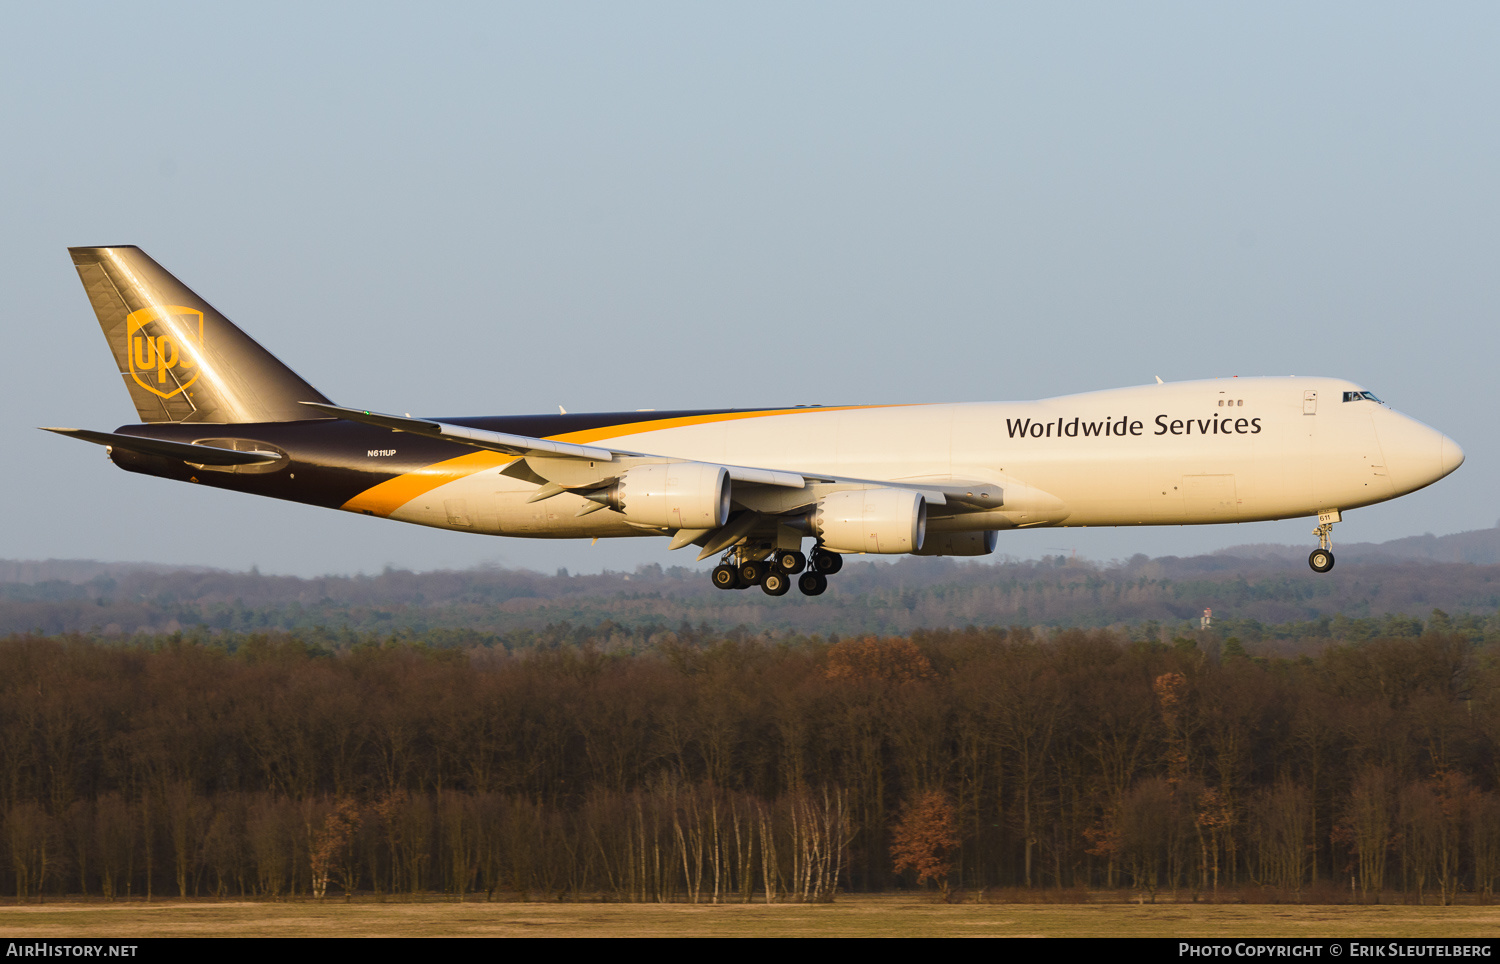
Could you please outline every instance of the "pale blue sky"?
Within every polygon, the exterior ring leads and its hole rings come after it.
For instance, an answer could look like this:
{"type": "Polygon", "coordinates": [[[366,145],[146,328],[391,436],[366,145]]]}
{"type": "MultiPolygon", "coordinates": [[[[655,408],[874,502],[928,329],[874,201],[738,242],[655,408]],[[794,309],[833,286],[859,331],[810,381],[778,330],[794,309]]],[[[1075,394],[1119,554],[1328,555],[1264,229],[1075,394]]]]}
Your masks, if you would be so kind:
{"type": "MultiPolygon", "coordinates": [[[[1456,475],[1402,501],[1349,513],[1335,537],[1359,542],[1494,526],[1499,408],[1493,396],[1500,290],[1500,8],[1492,4],[567,4],[361,5],[9,5],[0,39],[0,265],[9,365],[0,556],[159,560],[303,574],[496,562],[551,571],[692,561],[659,541],[543,543],[466,536],[163,482],[117,471],[98,449],[34,431],[39,424],[111,429],[135,418],[65,251],[66,245],[137,243],[339,403],[435,415],[777,404],[1021,399],[1150,382],[1238,374],[1326,374],[1350,378],[1461,442],[1470,459],[1456,475]]],[[[1066,547],[1097,558],[1200,551],[1253,540],[1313,544],[1305,521],[1227,527],[1050,531],[1002,536],[1000,551],[1025,556],[1066,547]]]]}

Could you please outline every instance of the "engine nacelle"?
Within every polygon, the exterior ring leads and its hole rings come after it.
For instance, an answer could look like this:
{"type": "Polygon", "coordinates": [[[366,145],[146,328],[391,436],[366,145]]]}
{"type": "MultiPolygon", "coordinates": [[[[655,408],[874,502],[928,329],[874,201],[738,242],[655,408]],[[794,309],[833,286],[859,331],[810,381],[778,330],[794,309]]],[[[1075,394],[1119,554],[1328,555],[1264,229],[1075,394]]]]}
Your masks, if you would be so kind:
{"type": "Polygon", "coordinates": [[[827,548],[841,551],[875,553],[911,553],[922,549],[926,528],[927,506],[922,494],[911,490],[892,488],[838,491],[825,497],[812,514],[812,527],[827,548]]]}
{"type": "Polygon", "coordinates": [[[937,532],[929,534],[916,554],[926,556],[975,556],[992,554],[997,545],[998,532],[991,530],[983,531],[937,532]]]}
{"type": "Polygon", "coordinates": [[[592,497],[621,512],[631,522],[672,529],[712,529],[726,524],[730,509],[731,485],[727,470],[721,466],[694,462],[638,465],[633,467],[601,493],[602,498],[592,497]]]}

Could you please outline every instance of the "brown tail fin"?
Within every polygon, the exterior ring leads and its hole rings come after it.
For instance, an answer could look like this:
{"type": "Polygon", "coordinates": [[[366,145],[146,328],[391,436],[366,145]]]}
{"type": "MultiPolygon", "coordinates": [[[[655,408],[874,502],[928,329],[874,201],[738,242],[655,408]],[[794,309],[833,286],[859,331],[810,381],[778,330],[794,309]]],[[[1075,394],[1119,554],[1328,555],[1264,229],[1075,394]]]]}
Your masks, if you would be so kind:
{"type": "Polygon", "coordinates": [[[243,423],[305,420],[311,414],[301,401],[329,401],[136,246],[70,247],[72,259],[114,355],[121,376],[143,422],[243,423]]]}

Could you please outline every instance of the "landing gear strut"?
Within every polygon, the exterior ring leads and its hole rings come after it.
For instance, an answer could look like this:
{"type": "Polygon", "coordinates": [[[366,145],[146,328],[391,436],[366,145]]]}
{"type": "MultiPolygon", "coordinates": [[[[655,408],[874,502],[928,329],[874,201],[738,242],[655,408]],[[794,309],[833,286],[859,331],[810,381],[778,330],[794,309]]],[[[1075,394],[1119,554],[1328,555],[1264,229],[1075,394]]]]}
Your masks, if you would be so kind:
{"type": "Polygon", "coordinates": [[[1315,572],[1326,573],[1334,567],[1335,557],[1331,550],[1331,534],[1333,525],[1341,520],[1339,509],[1320,511],[1319,524],[1312,532],[1319,538],[1319,547],[1309,555],[1309,565],[1315,572]]]}

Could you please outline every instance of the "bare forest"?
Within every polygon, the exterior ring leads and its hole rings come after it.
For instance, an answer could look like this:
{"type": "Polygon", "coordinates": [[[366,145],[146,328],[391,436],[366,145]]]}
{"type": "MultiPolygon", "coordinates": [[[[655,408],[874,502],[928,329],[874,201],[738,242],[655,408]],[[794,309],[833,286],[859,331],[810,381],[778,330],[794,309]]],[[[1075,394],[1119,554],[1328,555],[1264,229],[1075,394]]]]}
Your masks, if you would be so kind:
{"type": "Polygon", "coordinates": [[[202,626],[171,634],[14,634],[0,641],[0,891],[23,901],[82,894],[112,898],[449,894],[453,899],[604,899],[634,901],[823,901],[841,892],[926,886],[936,892],[1116,890],[1136,898],[1488,902],[1500,873],[1500,631],[1493,611],[1394,618],[1331,617],[1317,633],[1252,641],[1214,629],[925,629],[899,635],[824,636],[702,628],[555,627],[476,641],[452,635],[212,631],[202,626]]]}

